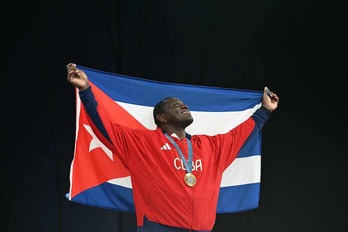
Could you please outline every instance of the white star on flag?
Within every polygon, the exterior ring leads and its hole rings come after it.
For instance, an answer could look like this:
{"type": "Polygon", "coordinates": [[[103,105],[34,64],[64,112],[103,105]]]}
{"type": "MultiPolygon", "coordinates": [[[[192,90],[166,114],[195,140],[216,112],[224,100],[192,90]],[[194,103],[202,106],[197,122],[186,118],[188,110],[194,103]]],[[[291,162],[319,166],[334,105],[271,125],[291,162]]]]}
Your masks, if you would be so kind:
{"type": "Polygon", "coordinates": [[[92,137],[92,139],[89,146],[89,152],[93,151],[92,150],[100,147],[112,161],[113,159],[112,152],[100,141],[94,133],[92,129],[89,125],[84,124],[84,126],[85,128],[92,137]]]}

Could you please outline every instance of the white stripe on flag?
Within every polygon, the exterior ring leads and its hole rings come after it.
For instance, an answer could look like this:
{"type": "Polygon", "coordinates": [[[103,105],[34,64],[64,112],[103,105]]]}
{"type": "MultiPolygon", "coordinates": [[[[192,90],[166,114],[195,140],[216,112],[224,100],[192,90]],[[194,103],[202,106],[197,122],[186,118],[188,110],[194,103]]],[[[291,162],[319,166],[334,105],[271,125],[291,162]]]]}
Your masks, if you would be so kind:
{"type": "Polygon", "coordinates": [[[126,176],[128,177],[118,178],[112,179],[106,182],[108,182],[108,183],[124,187],[128,188],[132,188],[131,179],[131,177],[130,176],[126,176]]]}
{"type": "Polygon", "coordinates": [[[220,187],[224,187],[240,185],[256,183],[260,183],[260,174],[261,176],[260,167],[261,158],[260,154],[255,156],[246,157],[242,158],[238,158],[224,171],[220,187]]]}
{"type": "MultiPolygon", "coordinates": [[[[260,182],[260,168],[261,156],[257,155],[258,156],[254,156],[242,158],[237,158],[224,172],[222,177],[222,181],[220,187],[225,187],[241,185],[247,184],[258,183],[260,182]]],[[[117,185],[122,186],[128,188],[132,188],[130,176],[126,176],[128,177],[118,178],[107,181],[108,183],[117,185]]]]}
{"type": "MultiPolygon", "coordinates": [[[[190,111],[195,121],[187,128],[187,132],[192,135],[196,134],[200,134],[213,135],[220,133],[225,133],[247,119],[255,111],[261,106],[259,104],[252,108],[243,111],[235,112],[212,112],[194,111],[190,111]]],[[[116,102],[128,112],[144,126],[149,129],[155,129],[156,126],[153,119],[153,107],[143,106],[125,103],[121,102],[116,102]]]]}

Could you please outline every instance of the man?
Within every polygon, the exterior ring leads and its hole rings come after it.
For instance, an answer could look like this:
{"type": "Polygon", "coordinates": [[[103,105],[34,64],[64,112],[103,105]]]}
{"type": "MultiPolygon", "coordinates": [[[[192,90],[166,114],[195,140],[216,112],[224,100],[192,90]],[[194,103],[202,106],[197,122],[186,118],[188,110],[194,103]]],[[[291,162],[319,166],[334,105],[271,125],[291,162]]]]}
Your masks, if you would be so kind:
{"type": "Polygon", "coordinates": [[[134,202],[137,220],[138,232],[211,231],[215,223],[217,203],[222,175],[224,171],[236,158],[245,141],[254,133],[258,133],[271,114],[278,106],[279,98],[275,93],[271,92],[265,86],[262,101],[262,106],[249,118],[225,134],[219,134],[214,136],[202,135],[189,135],[185,130],[194,120],[187,106],[181,100],[174,97],[167,97],[160,101],[154,108],[153,112],[154,120],[157,126],[156,130],[142,129],[131,129],[113,122],[96,100],[86,74],[82,70],[78,70],[75,64],[71,63],[66,66],[68,70],[67,79],[73,86],[79,89],[79,96],[90,117],[100,133],[96,133],[102,141],[108,140],[109,146],[112,146],[114,152],[128,169],[131,177],[134,202]],[[179,159],[184,168],[177,169],[177,163],[179,159]],[[165,144],[167,149],[159,149],[165,144]],[[198,160],[200,168],[197,167],[198,160]]]}

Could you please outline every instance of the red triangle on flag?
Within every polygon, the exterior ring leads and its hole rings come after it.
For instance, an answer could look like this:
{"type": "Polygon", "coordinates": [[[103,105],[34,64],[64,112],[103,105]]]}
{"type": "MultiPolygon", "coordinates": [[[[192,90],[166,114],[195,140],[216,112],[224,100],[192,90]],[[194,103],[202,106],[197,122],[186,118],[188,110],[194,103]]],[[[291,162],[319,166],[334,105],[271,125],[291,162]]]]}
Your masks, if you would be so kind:
{"type": "MultiPolygon", "coordinates": [[[[121,160],[110,149],[109,151],[111,155],[108,155],[105,147],[111,148],[109,141],[103,139],[96,141],[106,145],[106,147],[101,146],[91,146],[91,144],[97,140],[95,134],[99,133],[91,121],[83,105],[81,103],[76,106],[81,108],[77,110],[77,131],[76,135],[74,159],[72,163],[72,183],[70,193],[71,193],[70,197],[72,198],[81,192],[101,184],[112,179],[125,177],[130,175],[128,169],[123,164],[121,160]],[[91,134],[92,128],[94,128],[93,132],[91,134]]],[[[146,128],[129,113],[92,83],[90,82],[93,92],[98,102],[98,106],[102,107],[106,114],[111,115],[111,120],[118,123],[131,128],[146,128]]],[[[78,96],[76,94],[77,101],[79,101],[78,96]]]]}

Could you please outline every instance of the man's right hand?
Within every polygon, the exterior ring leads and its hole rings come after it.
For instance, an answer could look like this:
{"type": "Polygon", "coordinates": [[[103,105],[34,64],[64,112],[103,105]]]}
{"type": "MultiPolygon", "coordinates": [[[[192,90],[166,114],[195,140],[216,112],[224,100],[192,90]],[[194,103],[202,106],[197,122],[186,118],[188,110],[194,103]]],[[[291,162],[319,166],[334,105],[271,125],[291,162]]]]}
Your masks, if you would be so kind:
{"type": "Polygon", "coordinates": [[[83,91],[87,89],[89,86],[88,78],[86,74],[83,71],[76,68],[76,64],[72,63],[70,63],[66,66],[67,70],[67,78],[68,82],[79,89],[79,91],[83,91]]]}

